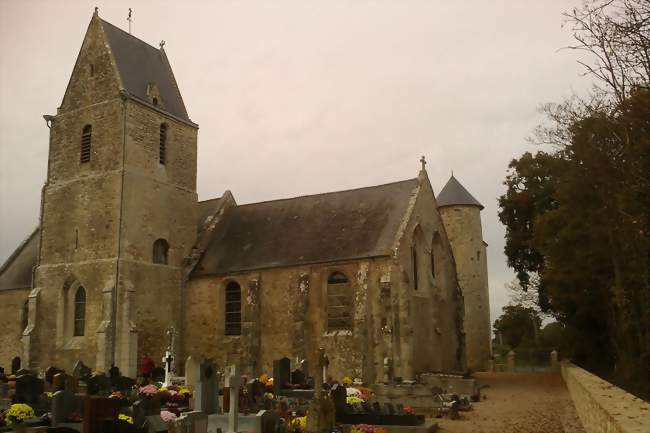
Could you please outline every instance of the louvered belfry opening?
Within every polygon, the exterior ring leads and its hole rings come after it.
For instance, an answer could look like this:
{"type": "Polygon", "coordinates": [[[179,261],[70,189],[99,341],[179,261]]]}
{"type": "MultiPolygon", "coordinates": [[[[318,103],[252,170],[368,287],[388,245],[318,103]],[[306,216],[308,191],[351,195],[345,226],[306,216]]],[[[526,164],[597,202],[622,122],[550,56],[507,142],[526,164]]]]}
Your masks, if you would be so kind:
{"type": "Polygon", "coordinates": [[[232,281],[227,284],[225,291],[225,336],[236,336],[241,335],[241,289],[238,283],[232,281]]]}
{"type": "Polygon", "coordinates": [[[167,130],[168,128],[166,124],[162,123],[160,126],[159,153],[159,160],[160,164],[165,165],[166,161],[166,150],[167,130]]]}
{"type": "Polygon", "coordinates": [[[92,129],[92,125],[85,125],[82,132],[81,142],[80,157],[80,162],[85,163],[89,162],[91,158],[91,149],[92,129]]]}
{"type": "Polygon", "coordinates": [[[328,331],[352,330],[351,309],[351,288],[348,280],[346,276],[338,271],[329,276],[327,284],[327,299],[328,303],[327,310],[328,317],[327,324],[328,331]]]}

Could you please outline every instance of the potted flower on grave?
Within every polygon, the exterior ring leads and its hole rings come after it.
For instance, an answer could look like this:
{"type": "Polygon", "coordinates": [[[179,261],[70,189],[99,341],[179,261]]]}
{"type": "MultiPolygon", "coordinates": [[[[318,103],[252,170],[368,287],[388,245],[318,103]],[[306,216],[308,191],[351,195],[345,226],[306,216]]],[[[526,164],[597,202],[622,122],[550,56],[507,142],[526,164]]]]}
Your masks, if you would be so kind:
{"type": "Polygon", "coordinates": [[[6,426],[9,427],[14,428],[29,419],[34,418],[35,415],[32,407],[26,404],[22,403],[18,403],[16,404],[12,404],[8,410],[4,414],[4,421],[6,426]]]}
{"type": "Polygon", "coordinates": [[[152,384],[149,384],[139,388],[138,393],[138,397],[141,398],[155,398],[159,391],[159,388],[152,384]]]}
{"type": "Polygon", "coordinates": [[[162,410],[160,414],[160,415],[162,419],[165,423],[171,423],[177,419],[177,415],[173,412],[166,410],[162,410]]]}

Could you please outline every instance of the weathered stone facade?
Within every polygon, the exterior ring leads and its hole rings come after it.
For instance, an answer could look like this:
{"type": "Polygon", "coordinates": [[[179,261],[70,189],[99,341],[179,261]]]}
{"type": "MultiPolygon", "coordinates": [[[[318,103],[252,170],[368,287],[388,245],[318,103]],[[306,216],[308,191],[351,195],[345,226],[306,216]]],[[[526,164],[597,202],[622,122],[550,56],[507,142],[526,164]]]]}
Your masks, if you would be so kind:
{"type": "Polygon", "coordinates": [[[411,380],[416,374],[429,371],[460,371],[464,365],[464,345],[462,331],[463,304],[451,251],[426,173],[422,172],[413,189],[393,242],[392,255],[387,256],[293,266],[287,266],[221,275],[210,275],[193,278],[187,283],[184,316],[184,349],[186,356],[215,358],[222,365],[239,361],[246,373],[255,375],[271,371],[273,360],[285,357],[295,360],[307,359],[310,365],[316,365],[315,355],[319,346],[324,348],[331,362],[329,372],[334,377],[352,376],[371,382],[384,379],[384,360],[389,359],[395,376],[411,380]],[[349,279],[352,304],[352,324],[349,330],[331,331],[327,329],[328,277],[334,273],[341,273],[349,279]],[[225,287],[234,280],[242,289],[242,334],[238,336],[225,336],[225,287]],[[415,288],[413,250],[418,259],[418,284],[415,288]]]}
{"type": "MultiPolygon", "coordinates": [[[[446,232],[449,237],[456,262],[458,280],[466,300],[464,324],[467,348],[466,353],[468,367],[474,371],[486,371],[488,361],[491,357],[491,329],[487,264],[486,244],[483,239],[480,213],[482,206],[472,198],[465,201],[461,195],[451,202],[441,202],[439,210],[444,222],[446,232]]],[[[452,177],[447,185],[457,181],[452,177]]]]}
{"type": "MultiPolygon", "coordinates": [[[[369,382],[381,380],[388,374],[410,379],[423,372],[463,370],[466,366],[464,320],[488,304],[483,292],[464,282],[468,274],[486,285],[485,248],[480,266],[463,254],[475,254],[476,217],[480,239],[480,216],[472,214],[450,225],[440,211],[424,167],[417,178],[381,186],[239,206],[228,190],[220,199],[196,202],[197,126],[189,120],[163,49],[157,50],[93,15],[60,109],[55,116],[45,116],[51,131],[47,181],[43,188],[40,227],[0,270],[0,318],[3,329],[0,365],[21,354],[25,366],[44,368],[51,364],[69,370],[77,359],[104,372],[114,363],[127,375],[136,375],[138,359],[145,353],[159,361],[168,343],[165,333],[171,325],[177,330],[177,357],[213,358],[221,365],[235,361],[249,374],[271,373],[273,360],[284,357],[316,364],[317,349],[323,346],[331,362],[329,372],[333,377],[350,376],[369,382]],[[226,287],[235,281],[239,286],[238,311],[227,310],[226,287]],[[226,317],[235,317],[236,332],[227,332],[226,317]],[[333,274],[346,281],[334,291],[333,274]],[[471,242],[463,240],[465,229],[473,232],[471,242]],[[333,327],[332,317],[345,323],[343,327],[333,327]],[[89,161],[82,156],[89,144],[89,161]]],[[[483,324],[471,321],[472,332],[483,324]]]]}

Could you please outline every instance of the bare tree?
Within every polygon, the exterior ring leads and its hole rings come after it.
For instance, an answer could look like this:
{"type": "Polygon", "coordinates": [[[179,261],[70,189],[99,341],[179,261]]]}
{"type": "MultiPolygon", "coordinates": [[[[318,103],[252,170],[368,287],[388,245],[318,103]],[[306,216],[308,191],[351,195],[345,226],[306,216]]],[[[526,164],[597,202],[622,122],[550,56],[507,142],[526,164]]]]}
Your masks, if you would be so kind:
{"type": "Polygon", "coordinates": [[[572,26],[573,34],[576,43],[566,48],[585,51],[594,59],[590,62],[579,61],[586,69],[585,74],[593,76],[604,85],[604,91],[613,96],[616,102],[623,102],[637,86],[648,86],[650,79],[650,0],[585,0],[582,6],[564,14],[567,20],[572,26]]]}

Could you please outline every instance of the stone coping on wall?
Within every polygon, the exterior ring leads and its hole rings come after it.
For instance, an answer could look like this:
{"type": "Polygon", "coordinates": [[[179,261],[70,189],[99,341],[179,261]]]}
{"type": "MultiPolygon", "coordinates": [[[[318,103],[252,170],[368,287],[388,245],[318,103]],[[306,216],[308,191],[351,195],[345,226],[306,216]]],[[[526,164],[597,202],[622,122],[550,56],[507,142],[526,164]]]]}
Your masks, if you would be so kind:
{"type": "Polygon", "coordinates": [[[618,387],[569,362],[563,362],[561,370],[563,378],[576,408],[579,417],[587,433],[650,433],[650,404],[638,398],[618,387]]]}

